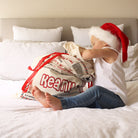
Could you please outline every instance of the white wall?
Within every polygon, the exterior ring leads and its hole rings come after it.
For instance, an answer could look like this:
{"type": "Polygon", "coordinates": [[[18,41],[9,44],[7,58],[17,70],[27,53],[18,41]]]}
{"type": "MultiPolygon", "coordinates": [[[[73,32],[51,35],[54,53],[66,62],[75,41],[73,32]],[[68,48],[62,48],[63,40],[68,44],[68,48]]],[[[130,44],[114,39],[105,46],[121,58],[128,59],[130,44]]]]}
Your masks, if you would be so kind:
{"type": "Polygon", "coordinates": [[[0,18],[15,18],[38,17],[123,17],[138,18],[138,0],[0,0],[0,18]]]}

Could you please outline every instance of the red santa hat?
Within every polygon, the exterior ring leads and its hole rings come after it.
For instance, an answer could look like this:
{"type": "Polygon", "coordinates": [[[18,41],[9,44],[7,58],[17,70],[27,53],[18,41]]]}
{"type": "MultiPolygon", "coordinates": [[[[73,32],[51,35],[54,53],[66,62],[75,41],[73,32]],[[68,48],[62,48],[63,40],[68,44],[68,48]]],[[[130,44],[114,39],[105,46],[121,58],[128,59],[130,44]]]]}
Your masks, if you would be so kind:
{"type": "Polygon", "coordinates": [[[105,42],[110,46],[114,48],[119,51],[121,48],[122,45],[122,59],[124,63],[127,59],[127,50],[129,42],[129,41],[126,35],[115,25],[111,23],[106,23],[104,24],[100,27],[91,27],[89,34],[91,38],[92,35],[101,40],[105,42]]]}

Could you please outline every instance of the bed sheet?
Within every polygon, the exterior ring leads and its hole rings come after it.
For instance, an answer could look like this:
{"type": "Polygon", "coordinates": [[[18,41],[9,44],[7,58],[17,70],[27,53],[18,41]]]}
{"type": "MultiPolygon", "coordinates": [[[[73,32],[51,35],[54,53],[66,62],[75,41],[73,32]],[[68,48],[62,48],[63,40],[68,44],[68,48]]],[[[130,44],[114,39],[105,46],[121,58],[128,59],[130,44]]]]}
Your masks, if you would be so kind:
{"type": "Polygon", "coordinates": [[[138,81],[127,82],[128,94],[128,105],[124,107],[113,109],[107,110],[109,109],[98,109],[80,108],[76,108],[59,111],[54,111],[51,109],[42,108],[44,107],[36,101],[33,101],[22,99],[17,98],[20,91],[22,85],[25,81],[18,81],[0,80],[0,138],[114,138],[137,138],[138,134],[138,81]]]}

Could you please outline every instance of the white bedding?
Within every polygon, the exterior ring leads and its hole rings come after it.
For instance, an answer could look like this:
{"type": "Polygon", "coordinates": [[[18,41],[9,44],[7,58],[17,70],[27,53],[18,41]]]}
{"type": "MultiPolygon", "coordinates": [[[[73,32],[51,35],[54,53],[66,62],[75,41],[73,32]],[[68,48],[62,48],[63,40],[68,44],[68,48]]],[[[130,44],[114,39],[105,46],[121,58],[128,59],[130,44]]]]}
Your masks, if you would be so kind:
{"type": "Polygon", "coordinates": [[[19,92],[24,81],[16,81],[0,80],[0,138],[137,138],[138,136],[138,81],[127,82],[128,92],[128,105],[124,107],[120,108],[113,109],[107,110],[109,109],[99,109],[79,108],[75,108],[66,110],[58,111],[53,111],[50,109],[43,108],[37,101],[31,101],[17,98],[16,92],[20,93],[19,92]]]}

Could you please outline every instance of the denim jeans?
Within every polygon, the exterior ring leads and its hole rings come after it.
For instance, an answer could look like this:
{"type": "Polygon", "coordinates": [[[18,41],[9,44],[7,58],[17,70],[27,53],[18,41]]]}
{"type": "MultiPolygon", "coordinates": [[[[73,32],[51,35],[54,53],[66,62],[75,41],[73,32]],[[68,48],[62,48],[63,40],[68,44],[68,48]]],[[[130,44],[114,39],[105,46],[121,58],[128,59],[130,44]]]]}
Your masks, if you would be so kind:
{"type": "Polygon", "coordinates": [[[124,106],[125,106],[125,105],[119,96],[112,92],[107,89],[100,86],[94,86],[90,88],[86,90],[86,91],[75,96],[69,97],[63,97],[65,98],[57,97],[61,100],[62,106],[63,109],[67,109],[71,108],[80,107],[97,108],[105,109],[104,108],[110,109],[124,106]]]}

